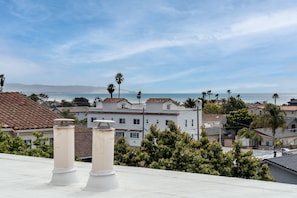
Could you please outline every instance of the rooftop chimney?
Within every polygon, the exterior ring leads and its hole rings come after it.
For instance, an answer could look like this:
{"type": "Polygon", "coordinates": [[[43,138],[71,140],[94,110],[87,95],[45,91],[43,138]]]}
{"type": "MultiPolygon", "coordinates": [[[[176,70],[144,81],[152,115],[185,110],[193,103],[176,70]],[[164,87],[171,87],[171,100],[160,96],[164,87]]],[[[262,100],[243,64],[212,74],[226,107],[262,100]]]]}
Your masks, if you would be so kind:
{"type": "Polygon", "coordinates": [[[76,174],[76,170],[74,166],[74,119],[55,119],[54,122],[54,166],[53,173],[51,181],[51,184],[56,185],[69,185],[78,181],[76,174]]]}
{"type": "Polygon", "coordinates": [[[116,189],[119,187],[115,172],[113,169],[114,153],[114,129],[111,125],[115,122],[111,120],[94,120],[96,125],[93,129],[93,133],[92,156],[92,169],[90,173],[88,182],[87,183],[86,190],[95,191],[106,191],[116,189]]]}

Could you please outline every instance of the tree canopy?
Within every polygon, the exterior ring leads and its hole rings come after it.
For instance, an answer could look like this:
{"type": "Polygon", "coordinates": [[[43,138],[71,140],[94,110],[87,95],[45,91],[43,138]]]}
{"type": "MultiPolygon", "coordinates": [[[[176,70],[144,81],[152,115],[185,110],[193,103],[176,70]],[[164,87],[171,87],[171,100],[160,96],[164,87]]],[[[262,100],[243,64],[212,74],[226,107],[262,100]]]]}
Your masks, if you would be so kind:
{"type": "Polygon", "coordinates": [[[169,170],[208,174],[225,176],[238,177],[250,179],[256,179],[272,181],[274,179],[269,176],[267,165],[262,165],[260,160],[253,157],[252,151],[246,152],[241,151],[241,144],[236,142],[232,150],[226,153],[224,153],[220,144],[216,141],[210,142],[207,137],[207,134],[205,130],[202,131],[202,138],[199,140],[195,140],[186,133],[181,131],[173,122],[169,122],[168,128],[161,132],[155,125],[151,126],[150,131],[143,140],[140,148],[130,147],[128,145],[124,138],[120,138],[115,147],[115,164],[145,167],[169,170]]]}
{"type": "Polygon", "coordinates": [[[53,158],[53,145],[48,143],[48,138],[43,137],[43,133],[39,132],[34,132],[33,135],[34,135],[36,139],[34,140],[32,145],[30,144],[25,143],[21,138],[17,136],[18,137],[13,138],[6,134],[0,129],[0,153],[23,155],[39,157],[53,158]]]}

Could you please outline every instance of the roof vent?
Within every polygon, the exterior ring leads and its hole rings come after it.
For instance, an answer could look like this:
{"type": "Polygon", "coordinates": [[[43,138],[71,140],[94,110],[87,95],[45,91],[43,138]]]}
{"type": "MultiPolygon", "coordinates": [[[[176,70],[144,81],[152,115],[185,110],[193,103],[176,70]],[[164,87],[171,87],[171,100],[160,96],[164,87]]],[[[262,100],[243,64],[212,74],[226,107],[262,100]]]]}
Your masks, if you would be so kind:
{"type": "Polygon", "coordinates": [[[53,173],[51,181],[51,184],[64,186],[65,185],[69,185],[78,181],[76,174],[76,170],[74,167],[74,119],[55,119],[54,122],[54,166],[53,173]]]}
{"type": "Polygon", "coordinates": [[[117,189],[119,187],[115,172],[113,168],[114,154],[114,135],[115,131],[112,126],[115,121],[109,120],[96,120],[93,122],[97,125],[93,129],[92,157],[92,169],[90,173],[88,182],[87,183],[86,190],[95,191],[105,191],[117,189]]]}

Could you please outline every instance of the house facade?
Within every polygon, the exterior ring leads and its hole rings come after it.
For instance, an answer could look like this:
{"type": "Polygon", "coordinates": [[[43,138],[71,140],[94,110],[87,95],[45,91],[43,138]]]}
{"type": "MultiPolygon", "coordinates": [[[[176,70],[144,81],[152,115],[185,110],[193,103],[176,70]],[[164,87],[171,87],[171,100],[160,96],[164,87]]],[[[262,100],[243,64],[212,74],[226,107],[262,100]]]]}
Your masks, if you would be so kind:
{"type": "Polygon", "coordinates": [[[203,118],[202,120],[204,129],[206,130],[208,135],[208,139],[211,141],[216,140],[222,144],[223,144],[224,140],[223,135],[224,137],[224,127],[223,127],[227,120],[226,117],[226,115],[222,114],[203,114],[203,118]]]}
{"type": "Polygon", "coordinates": [[[93,127],[93,120],[114,120],[115,122],[116,138],[120,137],[124,137],[131,146],[140,146],[142,138],[149,132],[152,125],[156,125],[158,129],[163,130],[167,128],[169,121],[173,121],[181,130],[190,134],[193,138],[197,139],[198,133],[200,134],[202,123],[202,110],[201,106],[197,112],[197,108],[185,108],[179,105],[170,98],[150,98],[143,104],[133,104],[124,98],[107,98],[102,101],[97,101],[96,107],[90,107],[88,114],[88,127],[93,127]],[[196,126],[200,126],[198,131],[196,126]]]}

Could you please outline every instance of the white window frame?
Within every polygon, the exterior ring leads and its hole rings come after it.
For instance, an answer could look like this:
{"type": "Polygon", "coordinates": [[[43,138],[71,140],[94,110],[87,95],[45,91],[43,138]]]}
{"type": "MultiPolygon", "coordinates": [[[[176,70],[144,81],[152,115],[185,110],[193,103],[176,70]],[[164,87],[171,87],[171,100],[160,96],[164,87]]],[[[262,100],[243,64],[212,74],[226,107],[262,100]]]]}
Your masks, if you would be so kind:
{"type": "Polygon", "coordinates": [[[139,133],[137,132],[130,132],[130,138],[135,139],[139,139],[139,133]]]}

